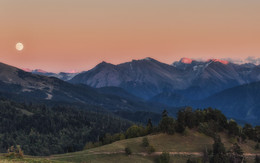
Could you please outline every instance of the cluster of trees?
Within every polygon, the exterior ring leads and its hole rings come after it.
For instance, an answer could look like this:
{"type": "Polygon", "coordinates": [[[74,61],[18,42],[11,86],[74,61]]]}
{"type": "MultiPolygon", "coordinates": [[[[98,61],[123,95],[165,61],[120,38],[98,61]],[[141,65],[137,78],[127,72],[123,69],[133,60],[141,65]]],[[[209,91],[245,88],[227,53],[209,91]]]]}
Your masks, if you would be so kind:
{"type": "Polygon", "coordinates": [[[165,133],[172,134],[176,132],[180,133],[184,132],[186,127],[191,129],[193,128],[197,128],[202,132],[208,135],[213,136],[214,136],[214,133],[220,132],[224,130],[224,129],[228,129],[229,125],[229,124],[226,117],[218,110],[209,108],[204,110],[197,110],[193,111],[192,108],[188,107],[179,111],[178,111],[176,120],[173,118],[168,116],[167,110],[162,113],[162,119],[160,123],[159,124],[159,129],[160,131],[165,133]]]}
{"type": "MultiPolygon", "coordinates": [[[[168,116],[168,112],[165,110],[162,112],[161,119],[158,125],[154,126],[151,119],[148,119],[147,126],[137,125],[135,124],[130,127],[124,132],[118,133],[113,135],[109,134],[106,134],[102,137],[101,137],[99,142],[88,144],[86,148],[102,145],[111,143],[119,140],[137,137],[144,136],[153,133],[161,133],[174,134],[175,132],[179,133],[183,133],[187,127],[190,129],[196,128],[198,131],[203,133],[214,138],[218,132],[226,132],[232,137],[236,138],[239,142],[247,140],[245,139],[250,139],[256,141],[260,141],[260,126],[253,127],[249,124],[245,124],[243,128],[237,124],[233,119],[228,121],[224,114],[222,114],[220,110],[209,108],[202,110],[199,109],[194,111],[189,107],[186,108],[178,111],[176,120],[172,117],[168,116]]],[[[255,148],[259,148],[259,144],[257,144],[255,148]]]]}
{"type": "Polygon", "coordinates": [[[7,152],[8,148],[12,146],[16,147],[19,145],[26,155],[46,155],[70,152],[82,150],[87,142],[93,141],[94,142],[99,141],[105,133],[119,133],[124,131],[132,125],[132,123],[111,114],[98,113],[75,108],[58,106],[49,108],[44,105],[29,105],[21,104],[2,99],[0,101],[0,152],[3,153],[7,152]]]}
{"type": "Polygon", "coordinates": [[[244,127],[239,126],[234,120],[227,120],[224,114],[222,114],[220,110],[209,108],[202,110],[199,109],[194,111],[189,107],[178,111],[176,120],[173,118],[168,116],[167,111],[162,112],[162,118],[157,129],[155,127],[155,130],[166,133],[171,134],[176,133],[174,132],[183,133],[185,130],[185,128],[197,128],[201,132],[205,134],[214,138],[218,132],[227,132],[229,136],[234,137],[240,142],[244,141],[248,139],[258,142],[260,141],[260,126],[253,126],[249,124],[245,124],[244,127]]]}
{"type": "Polygon", "coordinates": [[[224,144],[221,142],[221,138],[218,136],[217,136],[214,138],[213,151],[212,155],[208,155],[210,156],[210,162],[213,163],[231,163],[229,162],[240,163],[244,161],[244,159],[243,152],[239,145],[236,143],[235,142],[229,151],[226,151],[224,144]]]}

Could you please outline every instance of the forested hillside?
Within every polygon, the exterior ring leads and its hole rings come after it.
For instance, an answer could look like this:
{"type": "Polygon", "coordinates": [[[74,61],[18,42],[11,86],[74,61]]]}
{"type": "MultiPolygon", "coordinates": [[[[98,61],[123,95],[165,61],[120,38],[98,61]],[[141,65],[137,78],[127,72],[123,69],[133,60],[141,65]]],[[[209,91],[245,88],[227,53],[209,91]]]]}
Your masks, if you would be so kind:
{"type": "Polygon", "coordinates": [[[88,141],[97,141],[104,136],[105,133],[118,133],[126,130],[131,124],[130,122],[108,113],[101,112],[97,112],[75,109],[75,108],[60,106],[49,108],[44,105],[30,105],[20,104],[2,99],[0,101],[0,153],[7,152],[8,148],[14,145],[20,145],[25,154],[36,155],[46,155],[70,152],[82,150],[85,145],[88,141]]]}

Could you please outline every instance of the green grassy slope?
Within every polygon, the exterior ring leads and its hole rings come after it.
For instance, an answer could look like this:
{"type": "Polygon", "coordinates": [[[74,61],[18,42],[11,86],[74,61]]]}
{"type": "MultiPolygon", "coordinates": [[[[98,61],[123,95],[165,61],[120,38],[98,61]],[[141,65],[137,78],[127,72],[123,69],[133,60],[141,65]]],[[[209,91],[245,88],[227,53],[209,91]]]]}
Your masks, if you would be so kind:
{"type": "MultiPolygon", "coordinates": [[[[90,149],[78,152],[70,153],[59,155],[54,155],[47,157],[41,157],[43,158],[36,157],[26,158],[30,160],[38,159],[38,161],[49,162],[73,162],[96,163],[115,163],[113,162],[122,163],[152,163],[159,154],[164,151],[170,152],[171,156],[171,162],[184,163],[189,157],[199,159],[202,151],[206,148],[211,149],[212,148],[213,140],[212,138],[205,135],[192,130],[187,130],[186,134],[177,134],[171,135],[161,134],[151,135],[147,136],[151,145],[155,146],[156,152],[148,156],[146,149],[142,145],[142,141],[143,137],[128,139],[115,142],[111,144],[106,145],[90,149]],[[125,147],[130,147],[133,153],[132,155],[128,156],[125,155],[124,152],[125,147]]],[[[255,151],[254,147],[256,143],[252,141],[248,141],[245,143],[239,144],[245,153],[251,153],[252,155],[246,158],[248,162],[252,162],[256,153],[260,155],[260,151],[255,151]]],[[[234,139],[230,138],[225,134],[221,132],[222,141],[225,145],[227,150],[230,148],[234,139]]]]}

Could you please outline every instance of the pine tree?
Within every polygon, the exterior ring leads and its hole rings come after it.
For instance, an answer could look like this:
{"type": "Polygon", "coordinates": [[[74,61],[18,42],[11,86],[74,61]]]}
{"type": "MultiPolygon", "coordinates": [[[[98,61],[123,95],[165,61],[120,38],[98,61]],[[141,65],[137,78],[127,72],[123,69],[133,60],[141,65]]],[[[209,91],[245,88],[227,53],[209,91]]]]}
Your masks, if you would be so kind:
{"type": "Polygon", "coordinates": [[[175,130],[175,128],[176,124],[174,119],[170,117],[163,117],[159,124],[159,128],[161,132],[169,134],[174,134],[175,130]]]}
{"type": "Polygon", "coordinates": [[[153,132],[153,125],[151,120],[149,117],[146,127],[147,134],[149,134],[153,132]]]}
{"type": "Polygon", "coordinates": [[[168,117],[168,113],[167,110],[164,110],[162,113],[162,118],[167,117],[168,117]]]}
{"type": "Polygon", "coordinates": [[[210,162],[213,163],[228,163],[228,160],[226,155],[226,151],[224,145],[221,141],[221,138],[219,136],[215,136],[214,140],[213,149],[213,157],[212,157],[210,162]]]}
{"type": "Polygon", "coordinates": [[[236,142],[230,150],[228,154],[230,159],[230,162],[239,163],[243,162],[244,158],[242,149],[240,147],[236,142]]]}

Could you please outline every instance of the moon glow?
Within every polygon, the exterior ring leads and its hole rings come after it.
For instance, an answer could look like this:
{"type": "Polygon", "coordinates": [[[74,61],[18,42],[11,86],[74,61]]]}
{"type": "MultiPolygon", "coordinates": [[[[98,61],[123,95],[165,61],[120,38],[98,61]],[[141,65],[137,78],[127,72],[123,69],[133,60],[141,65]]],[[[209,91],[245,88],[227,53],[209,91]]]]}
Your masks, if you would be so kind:
{"type": "Polygon", "coordinates": [[[24,46],[22,43],[18,42],[16,45],[16,50],[21,51],[23,50],[24,46]]]}

